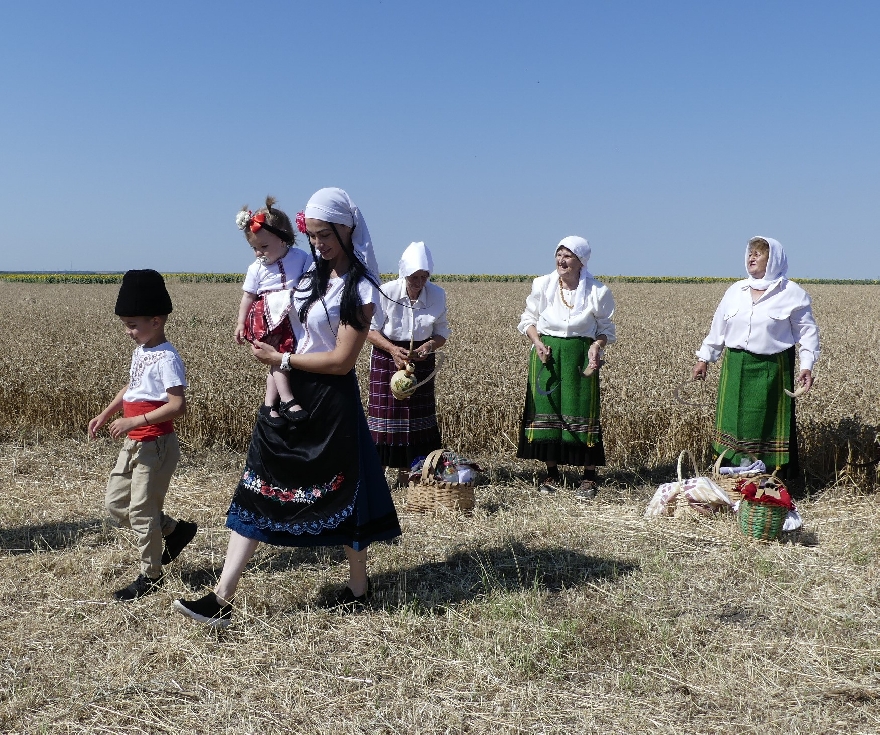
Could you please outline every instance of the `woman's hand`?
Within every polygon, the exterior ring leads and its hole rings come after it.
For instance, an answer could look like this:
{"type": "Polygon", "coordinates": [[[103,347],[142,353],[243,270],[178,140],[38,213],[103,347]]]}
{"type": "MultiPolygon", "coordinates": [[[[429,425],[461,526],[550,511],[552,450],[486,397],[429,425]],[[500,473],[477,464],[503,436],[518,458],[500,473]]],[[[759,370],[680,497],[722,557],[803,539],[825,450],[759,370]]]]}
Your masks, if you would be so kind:
{"type": "Polygon", "coordinates": [[[811,370],[805,369],[801,370],[796,381],[797,384],[804,386],[806,393],[810,390],[814,382],[811,370]]]}
{"type": "Polygon", "coordinates": [[[392,345],[388,351],[392,358],[395,365],[398,369],[404,369],[409,361],[410,359],[410,353],[408,348],[392,345]]]}
{"type": "Polygon", "coordinates": [[[704,360],[699,360],[695,365],[692,371],[692,381],[705,380],[707,373],[707,364],[704,360]]]}
{"type": "Polygon", "coordinates": [[[240,345],[245,342],[245,325],[242,323],[238,323],[234,335],[236,342],[240,345]]]}
{"type": "Polygon", "coordinates": [[[542,342],[537,342],[534,346],[538,356],[542,363],[546,364],[551,356],[551,348],[542,342]]]}
{"type": "Polygon", "coordinates": [[[428,340],[414,351],[412,359],[417,362],[423,361],[433,352],[435,348],[433,340],[428,340]]]}
{"type": "Polygon", "coordinates": [[[525,334],[530,339],[539,358],[543,364],[546,364],[551,355],[551,348],[543,343],[535,325],[530,325],[526,330],[525,334]]]}
{"type": "Polygon", "coordinates": [[[602,365],[604,361],[602,359],[602,352],[604,345],[598,342],[593,342],[588,351],[588,366],[593,370],[599,369],[602,365]]]}
{"type": "Polygon", "coordinates": [[[272,346],[255,340],[251,345],[251,353],[256,359],[263,363],[271,366],[280,367],[281,363],[282,354],[272,346]]]}

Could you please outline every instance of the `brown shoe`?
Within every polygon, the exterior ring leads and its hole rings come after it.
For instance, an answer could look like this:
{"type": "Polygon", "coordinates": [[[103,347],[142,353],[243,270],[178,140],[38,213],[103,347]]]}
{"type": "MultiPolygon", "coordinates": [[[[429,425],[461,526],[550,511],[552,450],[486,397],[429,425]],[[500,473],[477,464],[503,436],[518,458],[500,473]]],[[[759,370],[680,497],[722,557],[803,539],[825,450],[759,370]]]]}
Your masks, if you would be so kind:
{"type": "Polygon", "coordinates": [[[593,500],[596,496],[598,492],[598,484],[592,480],[582,480],[578,488],[575,492],[575,497],[578,501],[585,502],[593,500]]]}
{"type": "Polygon", "coordinates": [[[559,481],[547,478],[543,484],[539,488],[540,493],[545,494],[553,494],[557,492],[559,488],[559,481]]]}

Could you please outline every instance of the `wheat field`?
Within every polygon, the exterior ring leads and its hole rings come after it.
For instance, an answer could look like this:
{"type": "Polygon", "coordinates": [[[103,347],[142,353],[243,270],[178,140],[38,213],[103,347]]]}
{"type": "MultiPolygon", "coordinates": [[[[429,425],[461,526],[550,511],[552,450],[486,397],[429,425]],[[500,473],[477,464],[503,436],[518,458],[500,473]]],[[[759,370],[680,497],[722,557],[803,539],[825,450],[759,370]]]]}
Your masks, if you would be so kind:
{"type": "Polygon", "coordinates": [[[534,486],[540,467],[513,457],[524,391],[527,345],[515,330],[529,283],[446,283],[453,334],[437,387],[445,443],[479,460],[485,470],[472,516],[407,514],[403,491],[394,491],[404,533],[398,544],[371,546],[372,606],[358,615],[342,615],[326,602],[345,580],[347,568],[340,549],[260,549],[245,574],[235,605],[235,624],[224,634],[209,633],[173,612],[170,600],[201,593],[218,575],[227,538],[224,516],[263,387],[264,369],[231,341],[238,286],[170,282],[175,309],[167,332],[188,365],[190,413],[179,427],[185,452],[165,504],[171,514],[199,522],[197,538],[167,571],[163,591],[126,606],[109,597],[138,573],[131,534],[108,523],[103,508],[103,487],[119,446],[108,438],[85,442],[85,424],[124,383],[132,346],[113,316],[116,285],[0,283],[0,408],[0,731],[19,733],[572,733],[763,733],[769,728],[792,733],[872,733],[880,731],[880,523],[877,467],[846,467],[878,456],[877,286],[809,286],[824,342],[816,389],[797,405],[807,495],[799,502],[806,528],[782,543],[761,544],[738,536],[733,518],[643,520],[644,508],[657,483],[670,479],[679,450],[687,447],[706,465],[716,369],[705,385],[686,385],[683,406],[672,395],[685,379],[724,284],[614,284],[619,343],[609,348],[603,375],[603,421],[608,462],[597,501],[579,505],[568,491],[541,497],[534,486]]]}
{"type": "MultiPolygon", "coordinates": [[[[640,284],[614,283],[619,341],[609,349],[602,377],[602,419],[610,468],[631,471],[671,464],[682,449],[689,449],[703,462],[708,461],[717,369],[712,369],[707,385],[685,384],[680,393],[690,406],[675,400],[673,391],[687,380],[695,355],[726,284],[640,284]]],[[[3,352],[0,356],[0,438],[5,439],[83,437],[88,420],[103,408],[125,381],[132,343],[123,333],[113,312],[117,285],[0,283],[3,352]],[[24,316],[32,325],[23,329],[24,316]]],[[[453,336],[445,350],[449,360],[437,379],[438,409],[445,444],[465,454],[503,456],[514,453],[524,394],[528,347],[515,328],[530,285],[526,283],[446,283],[453,336]]],[[[811,285],[814,308],[822,332],[823,354],[817,366],[817,388],[797,405],[802,460],[808,485],[822,486],[837,479],[848,461],[857,465],[874,458],[880,415],[880,386],[875,378],[880,328],[876,315],[877,286],[811,285]]],[[[178,426],[182,441],[192,450],[220,447],[244,449],[263,389],[264,369],[231,340],[239,291],[237,284],[169,284],[175,307],[166,332],[187,363],[190,413],[178,426]]],[[[847,472],[868,491],[876,484],[878,473],[858,468],[847,472]]],[[[368,350],[364,350],[357,372],[365,389],[368,350]]]]}

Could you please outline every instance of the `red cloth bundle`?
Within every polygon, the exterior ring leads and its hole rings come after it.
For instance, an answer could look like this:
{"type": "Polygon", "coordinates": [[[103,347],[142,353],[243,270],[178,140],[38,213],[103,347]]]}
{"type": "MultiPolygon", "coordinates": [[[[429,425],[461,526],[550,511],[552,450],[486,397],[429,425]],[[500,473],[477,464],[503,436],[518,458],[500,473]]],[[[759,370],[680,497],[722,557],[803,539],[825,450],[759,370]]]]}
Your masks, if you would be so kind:
{"type": "Polygon", "coordinates": [[[738,486],[738,490],[742,493],[743,499],[752,502],[776,505],[784,507],[789,510],[793,510],[795,506],[787,489],[781,484],[776,484],[771,481],[765,481],[765,483],[757,483],[753,481],[749,482],[744,479],[738,486]]]}

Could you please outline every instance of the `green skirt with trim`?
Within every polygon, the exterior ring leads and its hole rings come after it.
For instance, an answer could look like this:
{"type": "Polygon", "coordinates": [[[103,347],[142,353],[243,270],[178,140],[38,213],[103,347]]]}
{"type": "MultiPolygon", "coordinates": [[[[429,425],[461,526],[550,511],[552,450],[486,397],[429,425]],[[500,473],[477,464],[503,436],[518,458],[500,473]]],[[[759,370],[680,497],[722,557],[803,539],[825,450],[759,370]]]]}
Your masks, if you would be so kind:
{"type": "Polygon", "coordinates": [[[734,465],[740,464],[741,459],[755,457],[763,461],[771,473],[775,467],[787,466],[789,473],[797,471],[797,445],[794,401],[783,389],[793,390],[794,374],[795,348],[791,347],[783,352],[772,355],[758,355],[739,349],[726,349],[720,373],[713,447],[717,454],[727,451],[725,459],[734,465]]]}
{"type": "Polygon", "coordinates": [[[600,400],[599,371],[586,378],[582,372],[588,361],[588,350],[594,339],[577,337],[565,338],[541,335],[542,342],[551,348],[551,355],[546,365],[542,364],[535,350],[531,349],[524,414],[521,424],[517,457],[573,465],[605,465],[605,457],[599,415],[600,400]]]}

